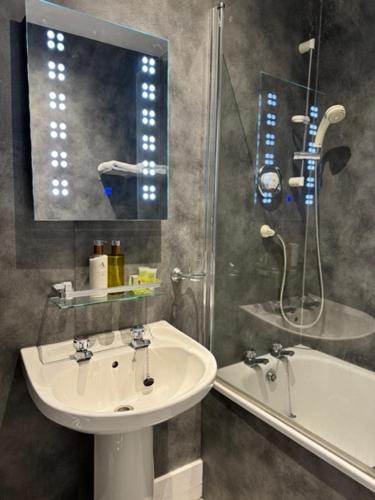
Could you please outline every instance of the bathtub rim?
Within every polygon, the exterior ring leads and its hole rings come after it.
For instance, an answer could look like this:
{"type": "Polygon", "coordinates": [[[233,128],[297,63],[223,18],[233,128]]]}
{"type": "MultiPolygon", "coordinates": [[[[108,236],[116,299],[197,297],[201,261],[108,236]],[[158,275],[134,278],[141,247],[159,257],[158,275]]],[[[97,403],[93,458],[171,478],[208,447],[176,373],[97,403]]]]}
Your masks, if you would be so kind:
{"type": "Polygon", "coordinates": [[[216,378],[214,385],[214,389],[244,409],[297,443],[326,462],[362,485],[371,491],[375,493],[375,477],[371,476],[361,469],[325,446],[319,443],[309,436],[281,419],[265,409],[258,403],[249,396],[242,395],[242,393],[231,385],[220,379],[216,378]]]}
{"type": "MultiPolygon", "coordinates": [[[[279,314],[273,313],[268,313],[265,315],[256,311],[250,310],[251,307],[264,305],[263,303],[245,304],[239,305],[240,309],[254,318],[267,324],[280,329],[290,334],[296,335],[302,338],[318,340],[330,342],[350,342],[369,337],[375,333],[375,318],[366,312],[350,306],[325,298],[326,305],[331,304],[335,306],[341,306],[345,310],[349,310],[354,312],[353,316],[361,317],[369,323],[365,332],[360,335],[339,337],[319,335],[308,333],[309,330],[304,330],[298,327],[298,324],[291,326],[287,324],[279,314]],[[281,322],[279,323],[269,316],[273,316],[281,322]],[[370,323],[373,323],[372,329],[370,323]]],[[[320,297],[311,294],[312,297],[318,300],[320,297]]]]}

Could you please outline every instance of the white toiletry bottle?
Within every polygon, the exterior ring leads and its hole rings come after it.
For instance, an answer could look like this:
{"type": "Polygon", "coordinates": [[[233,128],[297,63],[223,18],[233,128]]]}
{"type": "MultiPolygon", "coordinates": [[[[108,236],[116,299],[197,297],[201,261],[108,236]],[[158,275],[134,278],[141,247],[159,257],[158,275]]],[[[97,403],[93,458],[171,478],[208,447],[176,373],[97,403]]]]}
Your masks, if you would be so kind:
{"type": "MultiPolygon", "coordinates": [[[[104,254],[104,246],[105,242],[101,240],[94,240],[94,254],[90,257],[89,262],[89,275],[90,289],[108,288],[108,256],[104,254]]],[[[94,297],[104,297],[108,294],[104,293],[93,294],[94,297]]]]}

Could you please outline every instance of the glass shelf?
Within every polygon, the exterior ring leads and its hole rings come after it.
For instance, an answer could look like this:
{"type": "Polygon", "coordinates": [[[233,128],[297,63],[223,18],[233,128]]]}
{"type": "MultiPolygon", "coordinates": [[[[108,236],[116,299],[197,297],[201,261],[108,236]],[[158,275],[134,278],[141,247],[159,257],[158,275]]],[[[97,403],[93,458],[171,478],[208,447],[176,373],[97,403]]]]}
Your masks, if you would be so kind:
{"type": "Polygon", "coordinates": [[[136,294],[129,292],[110,294],[100,297],[91,296],[77,297],[72,299],[68,299],[60,297],[50,297],[50,303],[61,309],[80,308],[98,304],[111,303],[129,301],[134,301],[142,299],[159,297],[163,294],[158,290],[152,290],[141,294],[141,293],[136,294]]]}

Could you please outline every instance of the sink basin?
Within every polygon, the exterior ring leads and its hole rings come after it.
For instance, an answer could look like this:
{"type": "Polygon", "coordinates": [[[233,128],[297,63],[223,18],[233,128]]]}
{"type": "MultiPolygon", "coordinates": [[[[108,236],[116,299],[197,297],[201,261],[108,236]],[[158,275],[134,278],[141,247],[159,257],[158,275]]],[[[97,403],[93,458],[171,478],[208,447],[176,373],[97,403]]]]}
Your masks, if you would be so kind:
{"type": "Polygon", "coordinates": [[[169,419],[197,404],[211,388],[216,374],[216,361],[207,349],[164,321],[147,325],[151,344],[149,348],[135,350],[129,346],[130,337],[127,331],[112,332],[91,337],[90,349],[93,353],[93,359],[79,363],[70,357],[74,352],[72,341],[43,346],[25,348],[21,350],[28,388],[34,403],[44,415],[59,424],[77,431],[95,434],[95,498],[109,500],[117,499],[134,500],[152,499],[153,468],[152,455],[152,426],[169,419]],[[136,457],[140,457],[140,467],[144,470],[143,485],[134,479],[140,475],[136,457]],[[144,384],[147,374],[155,380],[151,387],[144,384]]]}

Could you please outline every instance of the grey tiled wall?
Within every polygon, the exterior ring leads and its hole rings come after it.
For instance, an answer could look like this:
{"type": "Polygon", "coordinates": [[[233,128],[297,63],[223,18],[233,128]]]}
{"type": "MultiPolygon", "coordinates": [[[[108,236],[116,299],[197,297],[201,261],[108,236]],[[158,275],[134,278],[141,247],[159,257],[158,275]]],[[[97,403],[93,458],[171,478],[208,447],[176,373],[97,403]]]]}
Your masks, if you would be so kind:
{"type": "MultiPolygon", "coordinates": [[[[198,0],[186,2],[139,0],[72,0],[60,3],[112,21],[126,24],[170,39],[171,86],[170,91],[170,219],[163,222],[85,223],[33,222],[27,93],[25,67],[24,27],[21,23],[24,16],[24,2],[20,0],[3,0],[0,6],[0,252],[0,480],[0,499],[8,500],[92,499],[92,437],[69,431],[44,418],[33,405],[27,393],[19,360],[19,349],[24,346],[72,338],[75,334],[104,331],[137,323],[165,319],[195,338],[201,334],[201,290],[199,284],[171,287],[169,272],[177,265],[185,269],[197,263],[203,253],[203,202],[202,195],[207,97],[209,29],[209,2],[198,0]],[[166,295],[147,304],[102,305],[85,310],[60,312],[47,304],[51,283],[63,280],[74,280],[79,287],[87,283],[87,259],[91,252],[92,240],[97,237],[110,240],[113,236],[122,240],[128,272],[133,272],[137,265],[148,264],[158,267],[166,295]]],[[[155,468],[158,475],[197,458],[200,454],[200,411],[198,407],[155,429],[155,468]]]]}
{"type": "MultiPolygon", "coordinates": [[[[216,295],[214,350],[220,364],[237,362],[245,349],[254,346],[260,354],[266,352],[276,338],[286,345],[297,340],[282,329],[275,333],[267,324],[257,321],[240,311],[239,305],[278,301],[283,265],[281,248],[275,240],[263,241],[259,234],[260,225],[267,222],[282,235],[287,243],[293,242],[299,246],[298,266],[288,277],[285,297],[301,295],[302,288],[305,215],[303,200],[286,188],[287,178],[292,172],[290,156],[279,155],[276,160],[282,172],[288,172],[283,181],[283,197],[293,193],[292,209],[285,218],[281,208],[271,212],[254,206],[259,75],[263,71],[277,77],[302,84],[306,82],[308,57],[299,55],[297,48],[300,42],[317,33],[320,2],[288,0],[282,4],[238,0],[227,7],[224,44],[225,62],[223,77],[223,113],[221,134],[218,215],[216,295]]],[[[357,309],[375,317],[374,284],[374,226],[372,126],[373,122],[372,90],[375,73],[372,54],[375,50],[375,38],[373,31],[375,16],[371,1],[360,5],[324,0],[322,38],[320,50],[318,88],[323,94],[318,97],[321,115],[327,107],[337,103],[344,104],[348,112],[345,121],[331,127],[327,133],[324,152],[320,198],[320,240],[326,298],[357,309]]],[[[375,334],[356,339],[354,331],[353,339],[341,341],[300,337],[300,342],[369,369],[375,369],[374,350],[375,334]]],[[[310,214],[305,293],[319,294],[315,239],[314,215],[310,214]]],[[[295,127],[296,147],[300,146],[300,131],[295,127]]],[[[290,121],[286,117],[282,127],[291,129],[290,121]]],[[[276,141],[291,140],[289,136],[279,135],[276,141]]],[[[299,110],[293,101],[290,116],[299,110]]],[[[311,81],[315,82],[315,59],[311,81]]],[[[302,101],[299,107],[301,114],[304,109],[302,101]]]]}
{"type": "MultiPolygon", "coordinates": [[[[374,352],[375,334],[349,342],[316,340],[293,336],[262,321],[251,320],[238,306],[278,299],[283,261],[280,246],[274,241],[263,241],[259,234],[260,224],[272,224],[287,241],[300,243],[299,265],[294,275],[289,274],[287,296],[301,294],[304,226],[304,211],[299,211],[296,203],[294,218],[281,220],[279,209],[274,212],[263,211],[262,218],[253,206],[256,151],[257,104],[259,73],[263,71],[284,79],[305,83],[307,75],[306,57],[298,54],[297,45],[315,32],[314,25],[320,2],[286,0],[282,2],[247,0],[229,2],[226,14],[224,52],[223,92],[219,187],[215,326],[213,342],[214,352],[221,366],[240,361],[245,348],[254,347],[259,354],[267,353],[273,341],[279,340],[286,346],[301,342],[367,368],[375,369],[374,352]],[[265,255],[269,266],[259,265],[265,255]]],[[[375,10],[372,1],[348,2],[324,0],[323,37],[321,49],[320,90],[326,92],[323,105],[344,104],[347,108],[347,120],[328,130],[326,152],[338,147],[338,158],[325,162],[321,198],[321,229],[323,270],[328,298],[374,315],[374,206],[373,154],[374,92],[375,10]],[[350,161],[344,161],[349,147],[351,152],[350,161]]],[[[204,499],[209,500],[315,500],[374,499],[375,495],[222,396],[214,392],[203,402],[202,426],[202,454],[204,461],[204,499]]],[[[307,292],[317,292],[316,250],[309,252],[307,292]]],[[[314,249],[313,226],[309,242],[314,249]]],[[[290,159],[281,157],[277,160],[284,163],[290,159]]]]}

